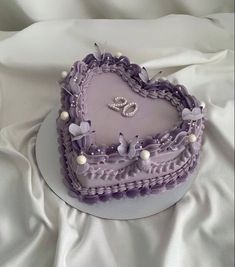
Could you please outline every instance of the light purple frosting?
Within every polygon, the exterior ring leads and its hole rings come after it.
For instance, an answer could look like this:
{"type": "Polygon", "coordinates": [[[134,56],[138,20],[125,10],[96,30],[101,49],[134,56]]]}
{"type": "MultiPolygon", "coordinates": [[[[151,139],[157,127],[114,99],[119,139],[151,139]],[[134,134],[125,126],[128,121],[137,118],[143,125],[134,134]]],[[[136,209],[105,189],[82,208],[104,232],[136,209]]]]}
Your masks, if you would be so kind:
{"type": "Polygon", "coordinates": [[[66,78],[59,82],[62,88],[61,95],[61,109],[58,114],[66,110],[69,114],[69,119],[65,122],[58,117],[57,124],[59,149],[61,156],[61,170],[64,176],[66,185],[70,188],[70,194],[87,203],[93,203],[99,200],[106,201],[112,197],[119,198],[126,196],[131,197],[153,193],[171,189],[186,179],[189,173],[193,171],[198,161],[204,125],[203,111],[197,99],[189,94],[183,85],[174,85],[167,81],[159,79],[155,81],[149,78],[145,69],[141,69],[138,65],[130,63],[127,57],[114,57],[108,53],[97,56],[90,54],[81,61],[75,62],[66,78]],[[128,101],[138,103],[138,109],[134,117],[125,117],[107,107],[117,95],[125,97],[128,101]],[[82,154],[88,159],[85,165],[77,164],[77,157],[82,154]],[[146,161],[139,156],[142,150],[150,151],[150,158],[146,161]],[[190,135],[195,135],[196,141],[190,143],[190,135]]]}

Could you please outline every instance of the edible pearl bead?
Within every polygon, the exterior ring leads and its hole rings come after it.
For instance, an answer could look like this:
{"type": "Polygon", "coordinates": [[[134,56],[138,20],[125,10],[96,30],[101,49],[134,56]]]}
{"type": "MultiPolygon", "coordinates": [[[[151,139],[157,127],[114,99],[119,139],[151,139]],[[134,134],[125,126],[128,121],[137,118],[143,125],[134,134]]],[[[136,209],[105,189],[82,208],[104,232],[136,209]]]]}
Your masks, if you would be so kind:
{"type": "Polygon", "coordinates": [[[83,155],[79,155],[76,160],[78,161],[76,162],[80,165],[84,165],[87,161],[87,158],[83,155]]]}
{"type": "Polygon", "coordinates": [[[202,107],[204,109],[206,105],[205,102],[201,101],[203,102],[200,102],[200,107],[202,107]]]}
{"type": "Polygon", "coordinates": [[[60,118],[61,120],[65,121],[69,119],[69,113],[67,111],[63,111],[62,113],[61,111],[60,118]]]}
{"type": "Polygon", "coordinates": [[[196,142],[197,138],[195,134],[190,134],[188,137],[190,143],[192,143],[196,142]]]}
{"type": "Polygon", "coordinates": [[[117,52],[115,55],[117,56],[115,57],[121,57],[122,55],[122,53],[121,52],[117,52]]]}
{"type": "Polygon", "coordinates": [[[142,150],[140,153],[140,158],[144,160],[148,160],[150,157],[150,152],[147,150],[142,150]]]}
{"type": "Polygon", "coordinates": [[[68,74],[68,72],[67,71],[63,71],[62,70],[61,75],[62,78],[66,78],[68,74]]]}

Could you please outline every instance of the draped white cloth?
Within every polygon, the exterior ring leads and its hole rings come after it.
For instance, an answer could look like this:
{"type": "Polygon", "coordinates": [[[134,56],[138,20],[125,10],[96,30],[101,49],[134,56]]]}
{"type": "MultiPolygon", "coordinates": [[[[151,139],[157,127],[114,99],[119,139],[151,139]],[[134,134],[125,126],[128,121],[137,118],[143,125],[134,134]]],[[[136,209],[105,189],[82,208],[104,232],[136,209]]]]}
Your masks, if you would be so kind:
{"type": "Polygon", "coordinates": [[[234,214],[233,203],[234,199],[233,162],[234,81],[233,76],[234,67],[233,18],[231,1],[143,1],[73,1],[69,3],[65,0],[55,1],[0,1],[0,83],[0,267],[52,266],[61,267],[117,267],[229,267],[233,266],[234,228],[233,222],[234,214]],[[61,71],[69,68],[72,63],[92,50],[94,41],[98,43],[108,51],[114,52],[119,51],[129,56],[132,61],[146,66],[151,75],[162,69],[164,76],[172,81],[184,84],[190,92],[206,103],[208,111],[208,123],[206,128],[200,172],[191,189],[180,202],[163,212],[147,218],[127,221],[104,220],[88,215],[68,206],[49,189],[39,172],[35,158],[35,147],[36,135],[41,123],[49,111],[59,100],[59,88],[57,82],[61,71]],[[123,18],[119,20],[91,20],[82,18],[123,18]],[[123,20],[126,18],[158,18],[153,20],[123,20]],[[166,15],[170,13],[186,13],[190,15],[177,14],[166,15]]]}
{"type": "Polygon", "coordinates": [[[0,0],[0,24],[2,29],[7,30],[19,30],[29,25],[34,22],[45,20],[66,19],[76,18],[83,19],[155,19],[170,14],[186,14],[196,16],[205,16],[209,14],[220,13],[226,13],[233,12],[234,4],[234,0],[173,0],[95,0],[42,0],[38,1],[24,0],[0,0]]]}

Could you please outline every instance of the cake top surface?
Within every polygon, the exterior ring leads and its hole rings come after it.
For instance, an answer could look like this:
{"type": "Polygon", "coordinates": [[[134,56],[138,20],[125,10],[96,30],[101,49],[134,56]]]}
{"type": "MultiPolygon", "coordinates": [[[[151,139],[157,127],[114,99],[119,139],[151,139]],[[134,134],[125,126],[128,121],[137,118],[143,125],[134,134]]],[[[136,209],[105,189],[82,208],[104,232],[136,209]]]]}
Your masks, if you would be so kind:
{"type": "Polygon", "coordinates": [[[140,139],[150,136],[156,133],[164,131],[169,129],[175,125],[179,118],[177,110],[167,101],[159,99],[153,99],[148,97],[144,97],[134,92],[126,82],[117,74],[109,72],[96,75],[92,79],[86,94],[87,113],[85,119],[92,121],[92,128],[94,128],[96,132],[94,136],[95,142],[99,144],[108,144],[110,145],[117,142],[117,137],[121,131],[127,140],[131,139],[136,135],[138,135],[140,139]],[[127,100],[127,103],[136,103],[137,107],[136,113],[132,117],[123,116],[121,107],[119,110],[113,110],[109,107],[110,103],[112,105],[115,97],[121,97],[127,100]]]}
{"type": "Polygon", "coordinates": [[[62,127],[68,127],[68,138],[72,138],[74,146],[74,150],[78,153],[84,153],[90,160],[95,162],[114,157],[122,157],[131,159],[137,155],[141,149],[146,148],[152,153],[158,153],[164,151],[173,151],[189,143],[188,134],[197,134],[200,130],[202,125],[203,109],[197,99],[189,94],[184,86],[180,85],[175,85],[166,80],[161,79],[149,78],[146,69],[130,62],[128,58],[124,56],[114,56],[109,53],[101,53],[97,46],[97,53],[87,55],[83,60],[75,62],[70,71],[63,79],[60,83],[62,88],[63,105],[61,111],[65,110],[69,111],[69,120],[65,119],[59,121],[62,127]],[[193,125],[190,121],[194,121],[193,125]]]}

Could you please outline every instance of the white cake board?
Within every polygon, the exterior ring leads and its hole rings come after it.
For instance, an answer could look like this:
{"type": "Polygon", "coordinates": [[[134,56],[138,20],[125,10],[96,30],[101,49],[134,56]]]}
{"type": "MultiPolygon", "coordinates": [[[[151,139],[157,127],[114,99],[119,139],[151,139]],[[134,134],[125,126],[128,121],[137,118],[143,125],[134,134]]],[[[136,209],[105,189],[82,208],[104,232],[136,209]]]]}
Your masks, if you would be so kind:
{"type": "Polygon", "coordinates": [[[58,112],[58,107],[55,107],[48,115],[42,124],[38,133],[36,144],[36,156],[38,165],[42,175],[48,185],[55,194],[71,206],[81,211],[101,218],[112,219],[118,219],[122,220],[142,218],[153,215],[171,206],[184,196],[184,195],[189,189],[196,175],[197,171],[188,178],[186,182],[180,184],[173,189],[157,194],[153,194],[146,196],[140,196],[133,198],[126,198],[118,200],[116,199],[112,199],[106,202],[101,202],[91,205],[81,202],[76,198],[71,197],[68,193],[68,189],[63,182],[63,178],[60,172],[59,154],[57,141],[56,120],[58,112]]]}

